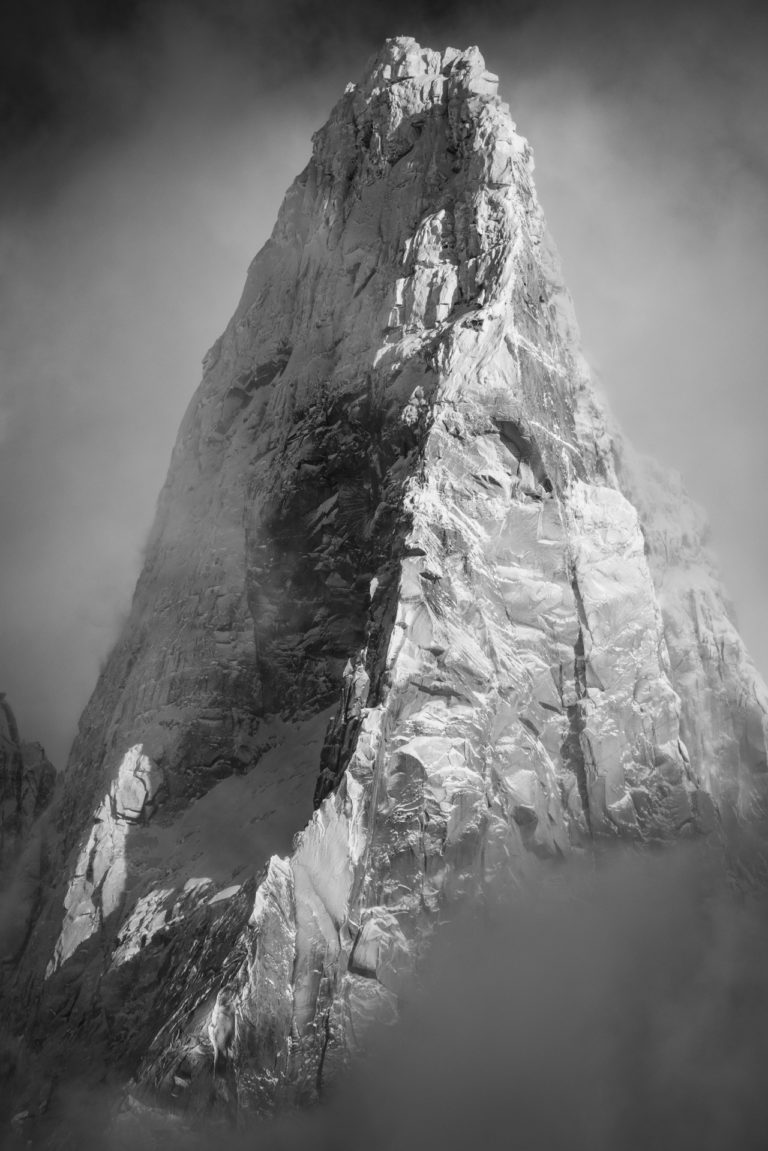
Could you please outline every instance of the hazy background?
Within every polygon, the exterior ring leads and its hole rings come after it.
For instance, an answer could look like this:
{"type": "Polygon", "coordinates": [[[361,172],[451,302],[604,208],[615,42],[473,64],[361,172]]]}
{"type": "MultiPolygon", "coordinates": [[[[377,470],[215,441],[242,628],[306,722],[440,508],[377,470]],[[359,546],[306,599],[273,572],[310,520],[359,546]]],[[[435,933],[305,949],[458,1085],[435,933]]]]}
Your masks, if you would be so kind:
{"type": "Polygon", "coordinates": [[[748,645],[765,674],[768,669],[768,621],[763,594],[768,542],[765,362],[768,349],[768,25],[752,3],[467,2],[353,3],[133,0],[30,0],[7,15],[0,55],[0,689],[8,692],[25,737],[39,739],[62,766],[80,712],[126,612],[177,426],[200,377],[200,360],[233,312],[251,258],[271,230],[282,194],[310,156],[310,135],[386,35],[410,34],[432,47],[480,45],[518,124],[535,148],[539,193],[563,258],[589,357],[624,428],[636,445],[682,471],[691,494],[708,508],[723,569],[748,645]]]}

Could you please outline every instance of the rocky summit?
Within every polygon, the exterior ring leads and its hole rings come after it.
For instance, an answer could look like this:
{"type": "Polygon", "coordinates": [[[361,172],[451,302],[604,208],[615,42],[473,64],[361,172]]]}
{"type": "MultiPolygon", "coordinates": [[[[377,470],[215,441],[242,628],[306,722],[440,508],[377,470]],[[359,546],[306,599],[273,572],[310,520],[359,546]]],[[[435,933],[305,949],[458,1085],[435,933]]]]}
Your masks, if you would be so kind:
{"type": "Polygon", "coordinates": [[[63,1052],[71,1075],[102,1077],[123,1088],[115,1130],[165,1120],[185,1126],[205,1116],[246,1118],[318,1098],[329,1078],[356,1053],[370,1021],[397,1018],[398,1001],[439,919],[488,890],[622,843],[638,848],[699,838],[746,882],[761,880],[768,785],[768,694],[743,647],[706,544],[705,522],[675,476],[633,454],[595,393],[558,263],[533,186],[533,158],[477,48],[437,52],[400,37],[387,42],[315,135],[311,160],[287,193],[272,235],[249,268],[244,294],[228,327],[204,359],[204,377],[183,419],[129,617],[89,703],[47,823],[44,874],[6,948],[6,1048],[13,1053],[17,1127],[54,1114],[63,1052]]]}

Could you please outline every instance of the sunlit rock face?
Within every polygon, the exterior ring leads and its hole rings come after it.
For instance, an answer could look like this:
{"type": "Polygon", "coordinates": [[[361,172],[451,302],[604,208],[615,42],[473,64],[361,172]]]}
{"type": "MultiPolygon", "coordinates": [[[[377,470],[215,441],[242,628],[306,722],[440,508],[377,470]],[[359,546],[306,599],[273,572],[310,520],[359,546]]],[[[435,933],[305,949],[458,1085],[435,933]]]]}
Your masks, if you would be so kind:
{"type": "Polygon", "coordinates": [[[766,694],[732,625],[703,538],[703,524],[673,477],[632,456],[595,398],[562,279],[532,183],[533,161],[477,50],[434,52],[400,38],[388,42],[315,136],[311,162],[288,192],[272,237],[254,260],[237,313],[205,360],[205,375],[182,424],[130,617],[83,718],[58,812],[61,882],[30,943],[26,1000],[38,1013],[37,1036],[65,1015],[69,1032],[135,1077],[126,1122],[152,1103],[190,1119],[214,1109],[256,1113],[280,1103],[311,1101],[360,1043],[369,1020],[396,1018],[398,998],[442,914],[496,882],[521,885],[529,872],[615,842],[657,846],[700,835],[720,845],[741,825],[761,829],[768,780],[766,694]],[[219,1027],[223,1003],[236,1022],[219,1027]]]}

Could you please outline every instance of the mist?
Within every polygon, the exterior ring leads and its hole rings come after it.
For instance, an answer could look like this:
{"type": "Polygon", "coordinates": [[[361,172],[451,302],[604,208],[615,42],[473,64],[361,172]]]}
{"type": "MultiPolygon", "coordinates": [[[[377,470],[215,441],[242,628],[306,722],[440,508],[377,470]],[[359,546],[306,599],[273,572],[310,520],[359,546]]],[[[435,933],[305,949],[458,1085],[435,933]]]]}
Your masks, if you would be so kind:
{"type": "Polygon", "coordinates": [[[309,3],[124,4],[107,27],[92,27],[96,8],[72,2],[28,59],[38,96],[3,139],[6,179],[0,194],[1,311],[0,316],[0,689],[7,691],[25,738],[39,739],[61,767],[81,711],[126,613],[176,430],[201,375],[200,360],[234,311],[249,261],[270,233],[284,191],[310,158],[311,134],[386,35],[410,34],[433,46],[478,44],[537,159],[537,186],[573,294],[587,352],[614,413],[634,445],[681,471],[692,496],[704,505],[745,640],[759,666],[768,670],[768,631],[762,577],[768,557],[765,430],[768,404],[761,371],[768,351],[768,181],[766,24],[753,4],[531,3],[336,5],[333,13],[309,3]]]}
{"type": "Polygon", "coordinates": [[[141,1125],[115,1120],[122,1106],[119,1094],[83,1084],[60,1092],[47,1121],[79,1147],[121,1151],[157,1147],[204,1151],[225,1145],[233,1151],[255,1147],[278,1151],[368,1148],[373,1151],[515,1147],[539,1151],[568,1147],[576,1151],[646,1151],[651,1147],[698,1151],[763,1148],[768,1109],[763,1077],[768,1053],[768,982],[764,961],[768,936],[765,901],[729,890],[704,850],[677,849],[650,856],[612,854],[543,873],[522,891],[497,893],[451,917],[437,929],[426,964],[403,1000],[400,1022],[369,1033],[350,1070],[325,1083],[321,1105],[260,1122],[242,1115],[206,1128],[197,1121],[183,1133],[177,1119],[144,1113],[141,1125]]]}
{"type": "MultiPolygon", "coordinates": [[[[761,959],[767,941],[765,909],[760,903],[734,902],[700,853],[681,851],[657,858],[607,857],[534,882],[523,894],[500,894],[481,909],[466,910],[440,930],[418,988],[405,1008],[402,1024],[377,1038],[370,1063],[360,1065],[324,1115],[327,1147],[416,1148],[519,1147],[534,1151],[568,1147],[578,1151],[644,1151],[653,1146],[697,1149],[762,1146],[768,1110],[760,1074],[768,1051],[768,988],[761,959]]],[[[307,1117],[296,1139],[274,1140],[275,1147],[309,1146],[312,1117],[307,1117]]]]}

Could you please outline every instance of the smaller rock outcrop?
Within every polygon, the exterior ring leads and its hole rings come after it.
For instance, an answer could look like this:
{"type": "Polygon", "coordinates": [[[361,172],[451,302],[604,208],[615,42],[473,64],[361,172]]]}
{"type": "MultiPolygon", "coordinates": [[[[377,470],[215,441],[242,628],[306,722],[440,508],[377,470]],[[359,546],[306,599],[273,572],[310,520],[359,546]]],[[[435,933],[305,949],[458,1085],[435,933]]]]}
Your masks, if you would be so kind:
{"type": "Polygon", "coordinates": [[[39,743],[22,741],[13,711],[4,693],[0,693],[0,870],[10,864],[21,850],[32,825],[48,804],[52,795],[57,773],[39,743]]]}
{"type": "Polygon", "coordinates": [[[65,915],[60,937],[48,968],[49,975],[55,970],[103,923],[104,919],[119,907],[126,881],[125,844],[131,828],[142,825],[148,821],[163,789],[163,773],[144,752],[141,745],[136,745],[127,752],[120,765],[117,777],[112,783],[95,816],[91,832],[77,860],[74,877],[64,901],[65,915]]]}
{"type": "Polygon", "coordinates": [[[230,998],[224,990],[220,990],[217,995],[208,1030],[208,1035],[213,1049],[213,1074],[216,1075],[218,1064],[227,1060],[236,1036],[236,1021],[234,1005],[230,998]]]}
{"type": "Polygon", "coordinates": [[[39,743],[23,741],[12,709],[4,693],[0,693],[0,965],[14,961],[25,943],[31,922],[39,904],[44,850],[43,821],[40,817],[44,814],[53,796],[57,773],[39,743]]]}

